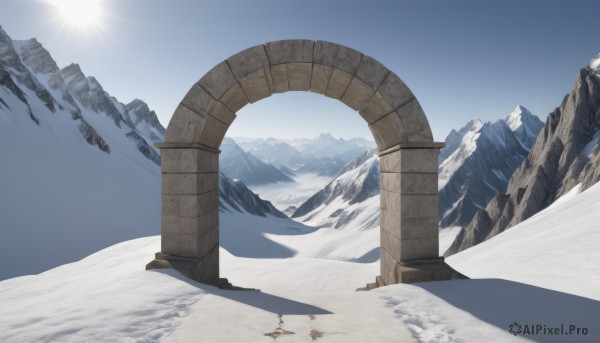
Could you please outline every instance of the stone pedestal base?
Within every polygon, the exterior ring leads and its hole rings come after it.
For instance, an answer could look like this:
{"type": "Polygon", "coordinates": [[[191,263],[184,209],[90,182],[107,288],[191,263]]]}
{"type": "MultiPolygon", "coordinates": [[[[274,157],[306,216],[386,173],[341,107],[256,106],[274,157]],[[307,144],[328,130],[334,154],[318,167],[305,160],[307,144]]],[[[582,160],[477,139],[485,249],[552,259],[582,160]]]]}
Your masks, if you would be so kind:
{"type": "Polygon", "coordinates": [[[446,264],[443,257],[433,258],[405,261],[396,264],[394,273],[398,283],[412,283],[432,281],[438,281],[462,278],[466,278],[465,276],[459,273],[446,264]]]}
{"type": "Polygon", "coordinates": [[[155,259],[146,265],[146,270],[155,269],[172,268],[189,278],[199,282],[223,288],[228,283],[226,279],[219,278],[218,261],[218,249],[214,249],[200,259],[189,257],[170,255],[159,252],[155,253],[155,259]],[[215,264],[214,259],[217,259],[215,264]]]}
{"type": "MultiPolygon", "coordinates": [[[[454,279],[469,279],[466,276],[456,271],[446,264],[443,257],[433,258],[415,260],[400,262],[396,262],[394,268],[394,282],[388,284],[407,283],[414,283],[432,281],[440,281],[454,279]]],[[[366,287],[357,288],[357,291],[365,291],[384,286],[387,284],[381,276],[376,276],[376,282],[367,284],[366,287]]]]}

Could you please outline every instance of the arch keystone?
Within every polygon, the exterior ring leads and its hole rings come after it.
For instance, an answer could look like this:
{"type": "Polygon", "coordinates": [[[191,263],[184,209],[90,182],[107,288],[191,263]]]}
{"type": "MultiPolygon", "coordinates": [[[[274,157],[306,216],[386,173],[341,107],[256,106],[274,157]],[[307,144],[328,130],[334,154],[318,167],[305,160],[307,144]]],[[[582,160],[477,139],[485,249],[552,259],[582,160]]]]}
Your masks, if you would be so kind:
{"type": "Polygon", "coordinates": [[[312,58],[314,42],[310,40],[282,40],[265,44],[266,50],[271,66],[288,63],[312,63],[312,58]]]}

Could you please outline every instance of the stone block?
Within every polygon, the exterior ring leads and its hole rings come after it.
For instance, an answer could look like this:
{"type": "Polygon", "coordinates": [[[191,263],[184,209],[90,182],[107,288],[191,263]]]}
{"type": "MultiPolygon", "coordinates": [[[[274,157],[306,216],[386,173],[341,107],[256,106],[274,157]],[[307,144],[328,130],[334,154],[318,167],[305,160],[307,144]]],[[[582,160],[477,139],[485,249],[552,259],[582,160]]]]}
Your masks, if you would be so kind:
{"type": "MultiPolygon", "coordinates": [[[[380,206],[383,213],[384,210],[388,218],[385,219],[393,218],[398,221],[401,217],[401,212],[402,208],[401,203],[401,196],[400,194],[383,189],[381,189],[380,198],[380,206]]],[[[382,218],[381,225],[386,226],[386,222],[382,218]]]]}
{"type": "Polygon", "coordinates": [[[169,216],[193,217],[197,217],[200,215],[199,211],[198,202],[199,198],[198,195],[183,195],[179,194],[173,195],[163,194],[161,197],[161,213],[162,217],[169,216]]]}
{"type": "Polygon", "coordinates": [[[378,147],[379,151],[385,150],[385,143],[379,131],[373,126],[369,125],[368,127],[371,132],[372,136],[373,136],[378,147]]]}
{"type": "MultiPolygon", "coordinates": [[[[218,189],[210,191],[198,195],[198,199],[197,203],[198,209],[198,215],[203,215],[211,212],[212,211],[218,211],[219,207],[219,190],[218,189]]],[[[217,221],[218,219],[218,212],[217,214],[217,221]]]]}
{"type": "Polygon", "coordinates": [[[425,173],[437,173],[438,165],[439,149],[402,149],[399,154],[400,160],[400,172],[425,173]]]}
{"type": "Polygon", "coordinates": [[[195,148],[183,149],[163,149],[161,151],[161,170],[163,174],[170,173],[199,173],[199,161],[201,150],[195,148]]]}
{"type": "Polygon", "coordinates": [[[219,282],[219,250],[217,246],[209,252],[200,259],[194,266],[193,270],[191,274],[191,278],[202,283],[208,284],[215,285],[219,282]]]}
{"type": "Polygon", "coordinates": [[[185,194],[189,195],[206,193],[218,189],[218,173],[200,173],[178,174],[174,174],[162,173],[162,194],[165,195],[185,194]]]}
{"type": "Polygon", "coordinates": [[[401,206],[401,219],[416,218],[423,218],[438,217],[438,198],[437,194],[429,195],[409,195],[403,194],[400,196],[401,206]]]}
{"type": "MultiPolygon", "coordinates": [[[[270,96],[271,94],[271,90],[268,83],[265,70],[263,69],[259,69],[249,74],[243,78],[239,79],[239,83],[250,102],[253,103],[257,101],[270,96]]],[[[270,70],[269,73],[270,76],[270,70]]]]}
{"type": "Polygon", "coordinates": [[[249,101],[246,95],[243,91],[241,87],[238,83],[235,83],[230,89],[226,91],[224,95],[218,100],[231,110],[231,111],[236,112],[249,103],[249,101]]]}
{"type": "MultiPolygon", "coordinates": [[[[161,215],[161,225],[162,229],[161,236],[184,236],[195,241],[201,229],[201,225],[199,221],[199,217],[170,216],[167,215],[161,215]]],[[[191,255],[182,255],[185,256],[193,256],[191,255]]]]}
{"type": "Polygon", "coordinates": [[[211,240],[212,231],[216,229],[218,232],[218,227],[217,227],[205,230],[203,230],[199,235],[197,241],[197,248],[198,254],[199,256],[203,256],[209,253],[214,247],[214,245],[211,245],[212,239],[211,240]]]}
{"type": "Polygon", "coordinates": [[[324,94],[329,97],[336,99],[340,99],[343,95],[348,87],[352,79],[352,74],[347,73],[343,71],[337,69],[333,69],[331,76],[328,83],[327,88],[324,94]]]}
{"type": "MultiPolygon", "coordinates": [[[[178,234],[172,233],[169,231],[169,226],[163,226],[162,230],[161,241],[161,251],[166,254],[172,255],[185,256],[197,256],[197,242],[196,235],[178,234]]],[[[169,225],[169,221],[165,222],[163,221],[164,224],[169,225]]]]}
{"type": "Polygon", "coordinates": [[[415,239],[405,239],[401,240],[402,244],[401,251],[401,261],[408,261],[417,259],[434,258],[439,257],[439,238],[440,237],[436,236],[431,238],[415,239]]]}
{"type": "Polygon", "coordinates": [[[194,84],[188,92],[181,102],[185,106],[197,113],[205,117],[210,112],[216,101],[206,90],[197,84],[194,84]]]}
{"type": "Polygon", "coordinates": [[[234,86],[237,82],[227,63],[224,61],[214,67],[203,76],[198,83],[215,99],[221,98],[230,88],[234,86]]]}
{"type": "Polygon", "coordinates": [[[400,156],[401,152],[400,150],[381,156],[380,157],[380,168],[381,172],[401,172],[400,156]]]}
{"type": "Polygon", "coordinates": [[[227,63],[236,79],[239,81],[246,78],[252,74],[255,74],[258,70],[269,69],[270,64],[263,45],[259,45],[244,50],[228,58],[227,63]]]}
{"type": "Polygon", "coordinates": [[[438,178],[437,173],[397,173],[381,172],[381,188],[390,191],[403,194],[438,194],[437,186],[438,178]]]}
{"type": "Polygon", "coordinates": [[[202,231],[207,231],[212,228],[218,228],[219,222],[219,208],[215,208],[203,214],[199,218],[199,222],[201,226],[202,231]]]}
{"type": "Polygon", "coordinates": [[[288,86],[290,91],[308,91],[310,88],[312,73],[312,63],[288,63],[287,66],[288,86]]]}
{"type": "Polygon", "coordinates": [[[424,217],[403,217],[399,219],[390,215],[386,220],[381,221],[386,223],[381,225],[382,230],[386,231],[400,239],[438,239],[439,233],[438,220],[438,216],[424,217]]]}
{"type": "Polygon", "coordinates": [[[410,90],[398,76],[391,72],[379,88],[379,92],[381,93],[384,98],[390,105],[394,110],[405,104],[414,98],[414,96],[410,90]]]}
{"type": "Polygon", "coordinates": [[[353,109],[357,111],[361,110],[372,96],[374,92],[371,88],[361,81],[355,76],[350,83],[344,94],[341,99],[341,101],[353,109]]]}
{"type": "Polygon", "coordinates": [[[374,90],[377,90],[389,75],[391,72],[387,68],[377,61],[371,57],[364,55],[359,65],[358,69],[356,73],[356,77],[363,81],[367,86],[374,90]]]}
{"type": "Polygon", "coordinates": [[[271,66],[271,73],[273,81],[274,87],[274,92],[279,93],[287,92],[289,88],[288,82],[287,65],[285,64],[278,64],[280,65],[271,66]]]}
{"type": "Polygon", "coordinates": [[[376,91],[373,95],[367,102],[359,112],[362,117],[370,124],[391,113],[393,110],[391,106],[383,97],[380,92],[376,91]]]}
{"type": "Polygon", "coordinates": [[[318,64],[313,64],[310,91],[321,94],[325,94],[329,80],[333,71],[333,67],[329,66],[326,66],[318,64]]]}
{"type": "Polygon", "coordinates": [[[178,173],[204,173],[209,172],[218,173],[218,153],[197,148],[163,148],[161,151],[161,169],[163,174],[178,173]]]}
{"type": "Polygon", "coordinates": [[[429,124],[425,115],[417,99],[413,99],[398,109],[396,111],[402,122],[407,129],[407,142],[433,142],[433,136],[429,124]]]}
{"type": "Polygon", "coordinates": [[[344,46],[329,42],[321,41],[316,41],[315,43],[313,55],[313,62],[319,64],[330,66],[334,68],[349,74],[354,75],[357,70],[363,55],[359,52],[353,49],[344,46]]]}
{"type": "Polygon", "coordinates": [[[371,131],[377,131],[380,137],[382,145],[378,144],[380,150],[386,149],[406,140],[405,131],[404,127],[401,122],[399,117],[394,111],[386,116],[369,125],[373,130],[371,131]]]}
{"type": "Polygon", "coordinates": [[[282,40],[280,41],[270,42],[265,45],[265,49],[267,53],[271,65],[277,65],[287,63],[312,63],[312,58],[314,42],[310,40],[282,40]]]}
{"type": "Polygon", "coordinates": [[[400,261],[402,244],[400,239],[391,234],[390,232],[385,230],[381,230],[380,235],[381,245],[381,249],[385,251],[396,261],[400,261]]]}
{"type": "Polygon", "coordinates": [[[388,285],[394,284],[398,282],[394,274],[396,270],[396,266],[398,265],[398,261],[395,260],[382,246],[381,251],[381,264],[380,268],[381,268],[380,274],[384,282],[388,285]]]}
{"type": "Polygon", "coordinates": [[[227,125],[230,125],[236,117],[236,114],[231,110],[223,104],[221,102],[217,101],[209,114],[214,118],[218,120],[227,125]]]}
{"type": "Polygon", "coordinates": [[[201,115],[180,104],[177,108],[169,123],[168,128],[166,131],[165,141],[180,142],[195,142],[198,131],[202,129],[206,121],[206,117],[201,115]]]}
{"type": "Polygon", "coordinates": [[[212,148],[216,149],[220,146],[223,139],[229,126],[211,116],[208,116],[204,126],[198,137],[198,142],[212,148]]]}

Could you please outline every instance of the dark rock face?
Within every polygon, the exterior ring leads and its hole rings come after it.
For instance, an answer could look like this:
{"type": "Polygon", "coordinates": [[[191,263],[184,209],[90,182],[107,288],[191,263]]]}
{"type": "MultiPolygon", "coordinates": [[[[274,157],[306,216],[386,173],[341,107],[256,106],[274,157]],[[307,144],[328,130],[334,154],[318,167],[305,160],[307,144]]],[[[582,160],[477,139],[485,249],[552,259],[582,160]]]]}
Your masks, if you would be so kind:
{"type": "Polygon", "coordinates": [[[160,166],[160,156],[139,134],[134,131],[128,132],[125,136],[131,139],[135,142],[140,152],[149,159],[155,163],[160,166]]]}
{"type": "Polygon", "coordinates": [[[494,123],[475,121],[470,122],[458,132],[453,130],[446,139],[447,146],[440,151],[440,181],[439,185],[440,207],[440,227],[459,226],[467,226],[479,209],[483,209],[495,194],[506,192],[509,180],[514,171],[527,156],[535,138],[542,128],[543,124],[539,119],[522,106],[518,106],[507,118],[494,123]]]}
{"type": "Polygon", "coordinates": [[[278,210],[268,201],[263,200],[257,195],[247,188],[243,182],[232,180],[222,173],[220,173],[219,186],[219,195],[220,211],[225,211],[229,212],[234,211],[242,213],[246,213],[264,217],[269,216],[281,218],[287,218],[287,216],[278,210]]]}
{"type": "Polygon", "coordinates": [[[588,67],[580,70],[572,90],[563,100],[560,106],[550,113],[544,126],[527,157],[519,166],[510,179],[506,194],[499,194],[484,209],[480,211],[454,242],[445,255],[447,256],[470,247],[494,236],[530,217],[548,206],[578,183],[582,183],[582,191],[596,182],[599,178],[598,133],[600,126],[600,81],[595,70],[588,67]]]}

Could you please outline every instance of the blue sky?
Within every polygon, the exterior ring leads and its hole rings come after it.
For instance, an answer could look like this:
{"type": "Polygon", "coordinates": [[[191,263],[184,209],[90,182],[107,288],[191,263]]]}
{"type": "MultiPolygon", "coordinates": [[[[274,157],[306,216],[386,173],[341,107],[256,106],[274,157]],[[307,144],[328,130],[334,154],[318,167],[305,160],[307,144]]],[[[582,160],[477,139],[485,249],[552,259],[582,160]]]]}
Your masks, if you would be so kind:
{"type": "MultiPolygon", "coordinates": [[[[600,44],[597,40],[597,1],[581,1],[307,1],[101,0],[102,15],[98,26],[78,27],[66,23],[49,0],[1,0],[0,24],[13,39],[37,38],[51,53],[61,68],[76,61],[86,74],[95,76],[107,91],[124,103],[139,98],[147,102],[166,126],[176,106],[193,83],[216,64],[247,47],[275,40],[295,38],[327,40],[351,47],[377,59],[401,77],[421,102],[437,140],[443,140],[450,129],[462,126],[470,119],[495,120],[505,117],[520,103],[542,119],[559,104],[572,85],[578,70],[600,51],[600,44]]],[[[228,134],[235,136],[311,137],[326,131],[342,137],[371,137],[367,127],[358,114],[339,102],[320,95],[291,92],[265,99],[241,109],[228,134]]]]}

